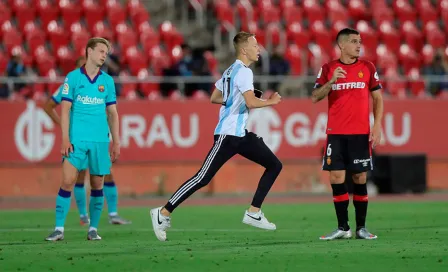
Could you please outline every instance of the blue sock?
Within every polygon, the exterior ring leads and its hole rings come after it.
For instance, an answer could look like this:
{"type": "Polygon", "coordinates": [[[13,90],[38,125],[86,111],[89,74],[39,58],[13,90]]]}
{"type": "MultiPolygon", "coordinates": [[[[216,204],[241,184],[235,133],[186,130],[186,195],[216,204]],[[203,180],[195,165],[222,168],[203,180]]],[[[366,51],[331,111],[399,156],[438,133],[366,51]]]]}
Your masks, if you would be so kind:
{"type": "Polygon", "coordinates": [[[56,227],[64,227],[65,223],[66,217],[70,208],[71,198],[71,193],[70,191],[66,191],[61,188],[59,189],[58,195],[56,199],[56,209],[55,207],[56,215],[56,227]]]}
{"type": "Polygon", "coordinates": [[[76,184],[74,188],[74,194],[76,202],[80,216],[85,216],[87,215],[86,202],[86,192],[84,184],[76,184]]]}
{"type": "Polygon", "coordinates": [[[110,181],[112,182],[105,182],[104,185],[104,194],[105,194],[108,207],[108,211],[109,215],[116,215],[117,213],[118,207],[118,191],[114,181],[110,181]]]}
{"type": "Polygon", "coordinates": [[[91,191],[89,207],[90,217],[90,227],[98,228],[99,223],[104,203],[103,189],[96,190],[92,189],[91,191]]]}

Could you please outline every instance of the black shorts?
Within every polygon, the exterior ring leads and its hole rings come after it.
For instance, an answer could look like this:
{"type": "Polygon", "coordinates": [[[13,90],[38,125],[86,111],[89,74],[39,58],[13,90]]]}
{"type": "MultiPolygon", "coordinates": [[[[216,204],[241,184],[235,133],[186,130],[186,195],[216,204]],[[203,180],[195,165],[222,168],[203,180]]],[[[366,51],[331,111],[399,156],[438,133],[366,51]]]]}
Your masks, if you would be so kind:
{"type": "Polygon", "coordinates": [[[371,146],[369,140],[369,135],[365,134],[359,135],[343,135],[329,134],[327,137],[327,142],[324,151],[322,169],[327,171],[342,170],[349,170],[353,173],[367,172],[369,170],[373,170],[373,166],[371,152],[371,146]]]}

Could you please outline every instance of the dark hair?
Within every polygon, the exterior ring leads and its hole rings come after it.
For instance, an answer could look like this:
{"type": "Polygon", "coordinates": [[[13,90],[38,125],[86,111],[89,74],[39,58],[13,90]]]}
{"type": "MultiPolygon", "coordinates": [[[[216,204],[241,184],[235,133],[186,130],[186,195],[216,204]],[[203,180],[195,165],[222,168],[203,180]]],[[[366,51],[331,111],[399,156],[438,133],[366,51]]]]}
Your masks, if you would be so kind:
{"type": "Polygon", "coordinates": [[[348,36],[352,34],[354,35],[358,35],[360,34],[357,30],[350,28],[345,28],[341,30],[340,30],[337,35],[336,40],[336,42],[339,42],[340,37],[343,36],[348,36]]]}

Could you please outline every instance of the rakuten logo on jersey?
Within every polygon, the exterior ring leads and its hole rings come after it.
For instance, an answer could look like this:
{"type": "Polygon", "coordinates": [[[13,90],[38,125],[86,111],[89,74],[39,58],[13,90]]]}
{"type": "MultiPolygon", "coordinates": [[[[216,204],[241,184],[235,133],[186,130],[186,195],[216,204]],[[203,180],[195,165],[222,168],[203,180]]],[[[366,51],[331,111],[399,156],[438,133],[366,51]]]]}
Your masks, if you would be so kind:
{"type": "Polygon", "coordinates": [[[365,88],[365,82],[348,82],[350,83],[346,83],[332,84],[332,90],[342,90],[357,89],[361,89],[365,88]]]}
{"type": "Polygon", "coordinates": [[[76,100],[84,104],[88,104],[95,105],[104,104],[104,99],[95,97],[84,96],[78,95],[76,100]]]}

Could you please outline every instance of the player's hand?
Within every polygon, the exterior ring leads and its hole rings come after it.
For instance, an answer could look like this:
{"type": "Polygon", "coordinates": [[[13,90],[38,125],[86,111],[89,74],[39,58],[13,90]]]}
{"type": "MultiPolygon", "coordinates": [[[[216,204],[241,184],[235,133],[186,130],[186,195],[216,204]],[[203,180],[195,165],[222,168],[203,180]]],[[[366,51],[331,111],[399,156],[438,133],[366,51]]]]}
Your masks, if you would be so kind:
{"type": "Polygon", "coordinates": [[[62,143],[61,150],[61,154],[66,157],[70,156],[69,155],[69,153],[73,152],[73,146],[70,141],[70,140],[66,139],[68,140],[63,140],[62,143]]]}
{"type": "Polygon", "coordinates": [[[333,75],[331,81],[334,82],[336,82],[338,78],[345,78],[347,73],[347,72],[340,67],[338,67],[334,70],[333,75]]]}
{"type": "Polygon", "coordinates": [[[281,102],[281,97],[279,93],[278,92],[274,92],[276,93],[273,93],[269,99],[272,105],[275,105],[281,102]]]}
{"type": "Polygon", "coordinates": [[[120,144],[118,143],[114,143],[112,147],[112,150],[110,155],[111,157],[111,161],[114,163],[118,158],[120,154],[120,144]]]}
{"type": "Polygon", "coordinates": [[[372,149],[374,148],[380,143],[381,139],[381,127],[377,125],[378,126],[374,126],[370,133],[369,140],[370,141],[372,145],[372,149]]]}

